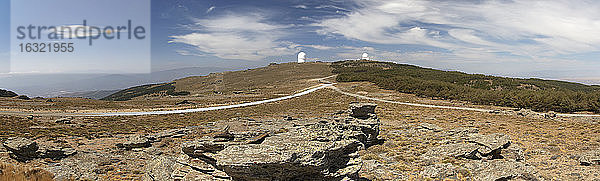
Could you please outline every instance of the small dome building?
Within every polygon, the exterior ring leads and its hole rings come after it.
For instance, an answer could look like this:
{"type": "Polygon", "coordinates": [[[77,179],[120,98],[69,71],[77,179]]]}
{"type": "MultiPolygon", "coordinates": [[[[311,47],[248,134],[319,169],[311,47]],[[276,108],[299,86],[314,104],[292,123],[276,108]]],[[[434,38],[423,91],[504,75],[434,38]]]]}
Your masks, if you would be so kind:
{"type": "Polygon", "coordinates": [[[306,53],[305,53],[302,51],[298,53],[298,63],[304,63],[306,60],[306,53]]]}
{"type": "Polygon", "coordinates": [[[362,60],[369,60],[369,57],[368,52],[367,54],[366,52],[362,54],[361,59],[362,60]]]}

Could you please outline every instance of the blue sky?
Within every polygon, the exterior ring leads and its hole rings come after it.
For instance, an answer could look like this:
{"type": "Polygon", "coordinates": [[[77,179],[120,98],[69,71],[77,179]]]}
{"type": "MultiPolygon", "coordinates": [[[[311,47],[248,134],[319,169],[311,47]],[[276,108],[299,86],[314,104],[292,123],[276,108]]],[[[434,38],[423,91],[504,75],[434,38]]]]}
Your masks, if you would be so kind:
{"type": "MultiPolygon", "coordinates": [[[[299,51],[306,51],[308,59],[328,61],[358,58],[362,52],[368,52],[373,59],[406,63],[448,70],[459,70],[467,72],[526,77],[530,76],[554,78],[568,80],[599,79],[600,58],[600,1],[502,1],[432,1],[406,0],[306,1],[294,0],[254,1],[182,0],[166,1],[152,0],[152,69],[159,70],[195,66],[240,67],[264,65],[269,62],[286,62],[295,60],[295,54],[299,51]]],[[[0,33],[4,41],[8,30],[4,30],[7,21],[2,18],[0,33]]],[[[8,45],[0,45],[0,54],[5,54],[8,45]]],[[[1,0],[3,9],[7,9],[6,0],[1,0]]]]}
{"type": "Polygon", "coordinates": [[[10,43],[11,51],[11,72],[16,73],[146,73],[151,71],[150,32],[145,32],[143,36],[148,39],[128,39],[129,32],[137,27],[151,29],[150,0],[129,0],[124,4],[119,0],[26,0],[12,0],[10,5],[11,39],[10,43]],[[73,52],[48,52],[46,48],[43,52],[24,52],[20,49],[24,43],[42,43],[46,45],[50,43],[72,43],[73,52]],[[53,26],[60,30],[65,27],[71,28],[78,32],[70,31],[63,32],[66,39],[52,39],[48,38],[53,31],[44,29],[49,26],[53,26]],[[99,32],[106,27],[111,27],[112,39],[105,39],[99,32]],[[24,35],[32,34],[24,39],[17,38],[20,34],[17,30],[20,25],[24,35]],[[119,31],[114,28],[121,26],[127,27],[130,22],[132,28],[119,31]],[[98,27],[93,33],[83,33],[90,31],[85,28],[98,27]],[[41,27],[30,32],[28,27],[41,27]],[[97,40],[91,39],[97,34],[97,40]]]}

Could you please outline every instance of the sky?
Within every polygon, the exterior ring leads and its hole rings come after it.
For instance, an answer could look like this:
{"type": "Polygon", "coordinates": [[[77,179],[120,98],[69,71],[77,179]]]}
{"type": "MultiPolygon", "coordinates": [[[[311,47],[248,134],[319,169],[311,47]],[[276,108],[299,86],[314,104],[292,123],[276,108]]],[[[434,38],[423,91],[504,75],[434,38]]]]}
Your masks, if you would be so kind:
{"type": "MultiPolygon", "coordinates": [[[[293,62],[299,50],[306,52],[308,60],[332,61],[358,58],[365,51],[375,60],[391,61],[447,70],[457,70],[472,73],[525,77],[538,77],[579,81],[600,80],[600,13],[600,1],[586,0],[577,1],[559,0],[534,1],[504,0],[443,1],[439,0],[350,0],[346,1],[278,0],[269,1],[175,0],[151,0],[151,51],[152,71],[188,67],[253,67],[265,65],[270,62],[293,62]]],[[[0,42],[8,41],[7,18],[1,18],[0,42]]],[[[0,0],[2,17],[7,17],[7,0],[0,0]]],[[[3,44],[0,48],[0,66],[9,48],[3,44]]]]}
{"type": "Polygon", "coordinates": [[[126,4],[119,0],[11,0],[10,5],[10,44],[11,49],[10,56],[10,72],[15,73],[149,73],[151,69],[150,32],[138,33],[144,39],[136,39],[132,33],[135,28],[149,29],[151,24],[151,17],[150,0],[128,0],[126,4]],[[71,52],[56,52],[60,49],[67,50],[64,48],[54,48],[63,45],[67,47],[67,43],[71,43],[71,52]],[[27,52],[27,44],[37,43],[33,45],[34,49],[40,49],[44,52],[27,52]],[[109,38],[105,38],[107,33],[99,33],[104,30],[110,32],[109,38]],[[53,47],[54,51],[50,53],[48,47],[53,47]],[[56,27],[54,32],[47,27],[56,27]],[[117,31],[116,27],[126,27],[117,31]],[[55,39],[52,34],[57,35],[55,39]]]}

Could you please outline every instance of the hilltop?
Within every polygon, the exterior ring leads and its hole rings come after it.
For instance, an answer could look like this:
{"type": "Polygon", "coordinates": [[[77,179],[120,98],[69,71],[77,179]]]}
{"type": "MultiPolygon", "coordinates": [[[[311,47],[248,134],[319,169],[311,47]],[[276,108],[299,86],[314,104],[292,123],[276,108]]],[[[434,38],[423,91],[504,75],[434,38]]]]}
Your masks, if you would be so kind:
{"type": "Polygon", "coordinates": [[[105,97],[101,100],[122,101],[129,100],[138,97],[157,95],[172,96],[190,96],[213,95],[230,94],[251,93],[256,94],[262,91],[271,94],[283,94],[292,91],[302,85],[306,85],[305,80],[319,78],[331,75],[331,70],[327,63],[306,63],[302,64],[292,63],[284,63],[282,64],[275,64],[264,67],[239,71],[231,71],[219,73],[215,73],[205,76],[193,76],[172,81],[167,83],[142,85],[125,89],[105,97]]]}

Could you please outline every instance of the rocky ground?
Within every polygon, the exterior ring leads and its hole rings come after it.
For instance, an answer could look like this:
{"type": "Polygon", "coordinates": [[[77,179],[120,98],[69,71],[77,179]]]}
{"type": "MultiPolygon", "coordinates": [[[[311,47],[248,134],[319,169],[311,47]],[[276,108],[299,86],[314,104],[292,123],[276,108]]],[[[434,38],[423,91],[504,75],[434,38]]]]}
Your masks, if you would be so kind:
{"type": "Polygon", "coordinates": [[[397,101],[490,109],[499,111],[481,112],[416,107],[379,102],[376,108],[368,104],[356,105],[346,111],[349,103],[364,100],[342,95],[333,90],[325,89],[294,99],[243,108],[186,114],[97,118],[42,116],[0,116],[0,138],[3,144],[0,148],[0,181],[11,167],[34,168],[22,175],[51,174],[58,180],[80,179],[97,180],[286,180],[294,179],[303,180],[589,180],[600,179],[600,121],[596,118],[564,118],[551,113],[543,113],[447,100],[434,100],[377,88],[369,83],[340,83],[335,86],[344,91],[371,97],[397,101]]]}
{"type": "Polygon", "coordinates": [[[60,180],[138,179],[151,180],[359,180],[362,163],[359,151],[382,142],[378,138],[380,121],[374,113],[376,104],[351,104],[349,111],[342,111],[322,117],[308,118],[286,118],[256,120],[248,118],[237,118],[215,122],[204,126],[169,130],[153,134],[115,135],[91,140],[77,137],[55,140],[44,138],[34,140],[18,137],[9,138],[4,144],[5,152],[10,158],[4,161],[40,167],[53,174],[55,179],[60,180]]]}
{"type": "MultiPolygon", "coordinates": [[[[40,168],[52,174],[56,180],[103,180],[120,179],[143,180],[425,180],[591,180],[599,178],[600,169],[600,150],[568,151],[561,154],[542,146],[536,149],[521,137],[514,137],[514,133],[488,130],[495,124],[469,124],[458,121],[446,122],[451,118],[460,114],[440,116],[433,112],[393,107],[404,111],[391,111],[389,104],[380,104],[375,115],[376,104],[352,103],[349,109],[306,117],[293,117],[289,116],[254,119],[246,117],[239,117],[153,133],[123,134],[106,134],[92,138],[74,136],[57,138],[47,137],[30,138],[16,137],[7,139],[3,144],[0,160],[9,164],[40,168]]],[[[524,113],[517,111],[513,116],[502,113],[478,113],[498,122],[499,117],[519,116],[527,119],[545,119],[549,122],[556,122],[553,117],[546,117],[536,114],[530,118],[524,113]]],[[[69,118],[54,120],[63,124],[69,123],[69,118]]]]}

